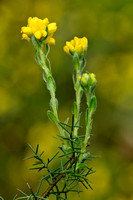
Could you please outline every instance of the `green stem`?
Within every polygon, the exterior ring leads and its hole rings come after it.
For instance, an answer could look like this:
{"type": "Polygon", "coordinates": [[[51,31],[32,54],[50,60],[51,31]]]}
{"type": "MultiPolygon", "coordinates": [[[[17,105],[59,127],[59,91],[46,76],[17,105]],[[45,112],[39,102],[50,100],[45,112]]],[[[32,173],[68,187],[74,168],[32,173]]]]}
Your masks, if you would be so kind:
{"type": "MultiPolygon", "coordinates": [[[[89,109],[90,95],[90,90],[89,87],[87,92],[86,90],[86,95],[88,110],[87,116],[86,127],[86,131],[85,138],[83,144],[83,146],[81,148],[81,153],[85,153],[85,152],[89,138],[90,138],[90,133],[92,128],[91,124],[92,122],[91,121],[91,117],[92,117],[90,113],[89,114],[89,109]]],[[[79,164],[82,160],[82,158],[83,154],[81,154],[79,158],[79,164]]]]}
{"type": "MultiPolygon", "coordinates": [[[[80,75],[80,70],[76,70],[76,82],[75,86],[76,98],[77,112],[74,117],[74,124],[78,121],[78,123],[76,125],[78,126],[79,125],[79,121],[78,120],[80,120],[80,114],[79,116],[80,112],[80,108],[81,96],[81,88],[78,78],[80,75]]],[[[76,137],[78,133],[78,128],[74,129],[74,136],[76,137]]]]}
{"type": "MultiPolygon", "coordinates": [[[[46,57],[44,53],[43,52],[42,48],[40,48],[39,51],[40,56],[42,65],[41,66],[45,73],[48,80],[49,75],[50,76],[52,76],[52,74],[48,67],[47,68],[46,61],[46,57]]],[[[59,120],[57,110],[56,103],[55,92],[52,87],[47,87],[49,88],[52,102],[52,106],[53,112],[56,117],[56,118],[59,123],[59,120]]],[[[59,125],[57,122],[56,124],[60,132],[63,136],[65,136],[64,131],[59,125]]],[[[47,81],[46,84],[48,84],[47,81]]]]}

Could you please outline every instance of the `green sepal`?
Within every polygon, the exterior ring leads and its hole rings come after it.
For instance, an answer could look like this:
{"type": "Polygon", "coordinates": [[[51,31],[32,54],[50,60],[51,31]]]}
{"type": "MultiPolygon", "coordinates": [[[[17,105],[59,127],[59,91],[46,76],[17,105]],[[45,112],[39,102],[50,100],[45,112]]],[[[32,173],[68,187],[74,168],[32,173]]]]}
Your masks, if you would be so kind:
{"type": "Polygon", "coordinates": [[[53,93],[54,91],[54,94],[56,89],[55,82],[52,76],[49,76],[47,82],[48,88],[51,92],[51,89],[53,93]]]}
{"type": "Polygon", "coordinates": [[[49,110],[48,109],[47,114],[49,119],[55,123],[58,123],[58,121],[55,115],[49,110]]]}
{"type": "Polygon", "coordinates": [[[79,70],[79,65],[80,67],[79,61],[79,57],[76,51],[73,56],[73,60],[74,66],[76,70],[79,70]]]}
{"type": "Polygon", "coordinates": [[[74,114],[74,116],[77,116],[78,112],[77,114],[77,105],[75,101],[73,104],[72,110],[72,114],[74,114]]]}
{"type": "Polygon", "coordinates": [[[95,96],[94,94],[91,98],[89,105],[89,114],[91,115],[95,112],[97,105],[97,101],[95,96]]]}
{"type": "MultiPolygon", "coordinates": [[[[58,109],[58,101],[55,97],[56,109],[57,111],[58,109]]],[[[53,110],[52,99],[50,99],[50,107],[53,112],[53,110]]]]}

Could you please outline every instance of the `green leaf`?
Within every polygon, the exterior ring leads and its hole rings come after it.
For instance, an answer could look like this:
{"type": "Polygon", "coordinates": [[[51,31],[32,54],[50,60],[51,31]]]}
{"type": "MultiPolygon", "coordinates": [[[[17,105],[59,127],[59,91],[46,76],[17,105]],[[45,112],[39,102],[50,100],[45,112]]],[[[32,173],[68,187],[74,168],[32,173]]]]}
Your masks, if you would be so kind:
{"type": "Polygon", "coordinates": [[[89,106],[89,114],[91,115],[95,112],[97,105],[97,101],[95,96],[94,94],[91,98],[89,106]]]}
{"type": "Polygon", "coordinates": [[[73,104],[72,111],[72,115],[73,113],[75,117],[77,117],[77,113],[78,115],[77,110],[77,105],[75,101],[73,104]]]}
{"type": "Polygon", "coordinates": [[[86,61],[85,57],[83,57],[81,65],[81,73],[83,71],[86,65],[86,61]]]}
{"type": "Polygon", "coordinates": [[[44,70],[43,75],[43,79],[46,83],[47,81],[47,76],[44,70]]]}
{"type": "Polygon", "coordinates": [[[75,72],[72,77],[73,79],[73,83],[75,87],[76,81],[76,79],[75,72]]]}
{"type": "Polygon", "coordinates": [[[50,51],[50,47],[48,43],[46,45],[46,55],[47,57],[50,51]]]}
{"type": "Polygon", "coordinates": [[[37,64],[41,66],[41,61],[38,55],[38,51],[36,49],[35,55],[35,59],[37,63],[37,64]]]}
{"type": "Polygon", "coordinates": [[[47,113],[49,119],[55,123],[59,123],[58,122],[56,117],[49,109],[47,113]]]}
{"type": "Polygon", "coordinates": [[[54,93],[56,89],[55,82],[52,76],[49,76],[47,82],[49,91],[50,90],[51,92],[51,89],[54,93]]]}

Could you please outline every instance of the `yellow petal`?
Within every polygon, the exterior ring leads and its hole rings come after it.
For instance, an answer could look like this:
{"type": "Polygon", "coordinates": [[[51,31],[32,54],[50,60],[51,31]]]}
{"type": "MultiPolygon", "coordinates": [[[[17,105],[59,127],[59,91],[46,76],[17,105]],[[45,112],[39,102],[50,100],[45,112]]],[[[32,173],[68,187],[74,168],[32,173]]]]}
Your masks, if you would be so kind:
{"type": "Polygon", "coordinates": [[[82,38],[82,43],[84,50],[87,48],[88,42],[87,38],[85,37],[82,38]]]}
{"type": "Polygon", "coordinates": [[[74,40],[72,40],[70,41],[73,46],[74,46],[74,40]]]}
{"type": "Polygon", "coordinates": [[[56,23],[51,23],[49,24],[48,25],[48,30],[49,34],[54,33],[57,29],[56,23]]]}
{"type": "Polygon", "coordinates": [[[42,30],[42,34],[44,38],[45,37],[47,36],[47,32],[44,30],[42,30]]]}
{"type": "Polygon", "coordinates": [[[23,26],[21,29],[21,33],[26,33],[24,34],[31,35],[32,33],[32,31],[30,27],[23,26]]]}
{"type": "Polygon", "coordinates": [[[27,34],[23,33],[22,35],[22,39],[27,40],[29,40],[30,39],[27,34]]]}
{"type": "Polygon", "coordinates": [[[32,17],[29,17],[28,19],[28,23],[29,25],[32,19],[32,17]]]}
{"type": "Polygon", "coordinates": [[[34,34],[34,36],[38,39],[40,39],[42,35],[40,29],[38,32],[37,30],[34,34]]]}
{"type": "Polygon", "coordinates": [[[66,42],[66,46],[72,51],[74,51],[74,46],[70,43],[72,42],[66,42]]]}
{"type": "Polygon", "coordinates": [[[48,18],[44,18],[46,19],[43,19],[44,24],[47,25],[48,25],[49,21],[48,18]]]}
{"type": "Polygon", "coordinates": [[[69,48],[67,46],[63,46],[65,47],[63,48],[66,53],[69,54],[69,48]]]}
{"type": "Polygon", "coordinates": [[[48,38],[47,36],[47,40],[46,38],[45,43],[48,43],[50,45],[55,45],[55,39],[49,36],[48,38]]]}
{"type": "Polygon", "coordinates": [[[76,49],[79,44],[79,38],[75,36],[74,39],[74,45],[76,49]]]}

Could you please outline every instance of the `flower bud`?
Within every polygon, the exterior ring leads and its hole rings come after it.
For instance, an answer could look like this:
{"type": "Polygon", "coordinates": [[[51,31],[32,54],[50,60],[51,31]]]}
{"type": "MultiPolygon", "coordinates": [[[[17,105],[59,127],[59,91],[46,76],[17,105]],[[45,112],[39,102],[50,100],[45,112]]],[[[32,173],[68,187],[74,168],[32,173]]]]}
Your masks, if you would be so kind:
{"type": "Polygon", "coordinates": [[[89,74],[85,73],[83,75],[78,77],[79,80],[82,86],[85,87],[88,85],[89,74]]]}
{"type": "Polygon", "coordinates": [[[91,83],[93,86],[96,82],[95,74],[93,73],[91,73],[90,77],[91,75],[91,83]]]}

